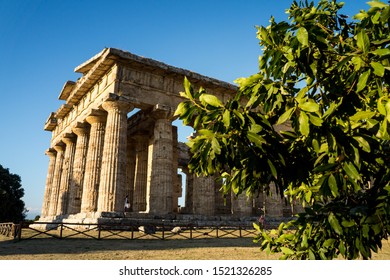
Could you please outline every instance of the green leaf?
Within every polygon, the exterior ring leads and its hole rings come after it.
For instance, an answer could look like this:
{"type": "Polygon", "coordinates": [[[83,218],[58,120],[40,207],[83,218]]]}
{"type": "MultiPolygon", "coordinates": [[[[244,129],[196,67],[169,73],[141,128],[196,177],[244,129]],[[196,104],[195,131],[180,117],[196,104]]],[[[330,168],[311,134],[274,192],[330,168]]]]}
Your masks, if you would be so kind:
{"type": "Polygon", "coordinates": [[[357,44],[358,48],[362,50],[363,53],[367,53],[369,51],[370,43],[368,35],[366,34],[365,30],[361,30],[357,35],[357,44]]]}
{"type": "Polygon", "coordinates": [[[292,115],[295,110],[295,107],[291,108],[282,114],[279,118],[277,122],[277,124],[281,124],[284,123],[291,118],[292,115]]]}
{"type": "Polygon", "coordinates": [[[346,249],[344,243],[344,242],[340,242],[339,244],[339,248],[340,252],[344,257],[346,249]]]}
{"type": "Polygon", "coordinates": [[[297,32],[297,38],[300,43],[304,46],[308,46],[309,44],[308,32],[305,27],[300,27],[297,32]]]}
{"type": "Polygon", "coordinates": [[[313,138],[312,142],[312,146],[315,152],[318,154],[320,148],[319,141],[315,138],[313,138]]]}
{"type": "Polygon", "coordinates": [[[259,224],[255,223],[252,223],[253,228],[258,232],[262,231],[261,230],[259,224]]]}
{"type": "Polygon", "coordinates": [[[380,1],[370,1],[366,3],[372,7],[379,8],[384,8],[388,7],[388,4],[386,4],[380,1]]]}
{"type": "Polygon", "coordinates": [[[370,63],[371,67],[375,70],[374,71],[373,73],[378,76],[383,77],[385,72],[385,68],[381,63],[377,62],[372,62],[370,63]]]}
{"type": "Polygon", "coordinates": [[[203,103],[205,103],[212,106],[217,107],[222,107],[222,103],[221,102],[215,95],[207,94],[202,94],[199,98],[199,100],[203,103]]]}
{"type": "Polygon", "coordinates": [[[312,191],[308,190],[305,194],[304,197],[305,195],[305,201],[309,203],[311,202],[312,195],[312,191]]]}
{"type": "Polygon", "coordinates": [[[329,107],[324,114],[323,117],[325,119],[329,116],[333,114],[338,106],[336,106],[338,105],[332,102],[329,106],[329,107]]]}
{"type": "Polygon", "coordinates": [[[387,113],[386,118],[389,123],[390,121],[390,101],[388,101],[385,106],[387,113]]]}
{"type": "Polygon", "coordinates": [[[359,136],[354,136],[353,138],[358,142],[360,147],[362,147],[362,149],[366,152],[371,152],[370,146],[368,142],[369,141],[366,141],[363,137],[359,136]]]}
{"type": "Polygon", "coordinates": [[[338,165],[338,163],[329,163],[322,165],[318,166],[312,170],[314,171],[312,172],[318,173],[327,171],[332,169],[338,165]]]}
{"type": "Polygon", "coordinates": [[[355,121],[366,120],[371,118],[375,116],[375,112],[369,111],[360,111],[351,116],[350,119],[351,121],[355,121]]]}
{"type": "Polygon", "coordinates": [[[368,17],[368,16],[367,12],[363,11],[363,12],[357,14],[353,16],[353,19],[357,19],[361,21],[362,20],[368,17]]]}
{"type": "Polygon", "coordinates": [[[387,140],[390,140],[389,133],[388,135],[387,128],[387,122],[388,124],[387,120],[384,120],[381,124],[378,132],[377,137],[387,140]]]}
{"type": "Polygon", "coordinates": [[[249,131],[252,132],[256,134],[262,131],[263,129],[263,127],[261,125],[252,123],[252,125],[250,127],[249,131]]]}
{"type": "Polygon", "coordinates": [[[329,223],[333,229],[337,234],[342,235],[343,233],[342,227],[340,225],[336,217],[333,212],[330,212],[329,216],[328,217],[328,221],[329,223]]]}
{"type": "Polygon", "coordinates": [[[270,168],[271,172],[273,176],[273,177],[277,179],[277,172],[275,167],[272,162],[268,159],[267,162],[270,168]]]}
{"type": "Polygon", "coordinates": [[[200,123],[203,118],[202,119],[202,115],[197,115],[194,122],[193,123],[193,127],[197,129],[200,123]]]}
{"type": "Polygon", "coordinates": [[[316,258],[314,253],[310,248],[308,252],[309,256],[310,261],[311,260],[315,260],[316,258]]]}
{"type": "Polygon", "coordinates": [[[375,55],[382,56],[390,55],[390,49],[386,48],[382,49],[377,49],[371,52],[375,55]]]}
{"type": "Polygon", "coordinates": [[[244,125],[245,123],[245,119],[243,115],[237,110],[233,110],[233,112],[241,121],[241,125],[244,125]]]}
{"type": "Polygon", "coordinates": [[[307,115],[307,114],[302,111],[300,112],[299,121],[299,130],[304,136],[308,136],[310,132],[309,119],[307,115]]]}
{"type": "Polygon", "coordinates": [[[282,247],[280,248],[283,253],[283,254],[287,255],[291,255],[295,253],[294,252],[292,249],[286,247],[282,247]]]}
{"type": "Polygon", "coordinates": [[[213,137],[211,143],[212,149],[214,150],[215,154],[220,154],[221,152],[221,147],[218,141],[215,137],[213,137]]]}
{"type": "Polygon", "coordinates": [[[187,110],[186,103],[184,102],[180,102],[178,106],[174,113],[174,116],[180,116],[184,114],[187,110]]]}
{"type": "Polygon", "coordinates": [[[365,64],[364,60],[361,59],[361,57],[358,57],[356,56],[352,58],[351,61],[354,65],[355,67],[355,71],[357,71],[361,69],[365,64]]]}
{"type": "Polygon", "coordinates": [[[330,189],[333,196],[335,197],[339,196],[338,188],[336,179],[334,175],[332,174],[331,174],[328,179],[328,185],[330,189]]]}
{"type": "Polygon", "coordinates": [[[312,114],[309,114],[309,118],[311,123],[316,126],[320,127],[321,126],[323,122],[322,119],[312,114]]]}
{"type": "Polygon", "coordinates": [[[332,246],[336,241],[336,239],[330,238],[331,239],[327,239],[323,244],[323,247],[328,248],[332,246]]]}
{"type": "Polygon", "coordinates": [[[188,77],[184,77],[184,85],[185,93],[187,97],[187,98],[192,99],[193,99],[192,94],[192,88],[191,84],[187,78],[188,77]]]}
{"type": "Polygon", "coordinates": [[[315,112],[319,111],[319,107],[320,108],[318,104],[313,101],[308,101],[304,103],[298,105],[301,109],[307,112],[315,112]]]}
{"type": "Polygon", "coordinates": [[[380,114],[384,115],[385,116],[387,115],[386,108],[384,104],[382,103],[384,99],[384,97],[382,97],[378,99],[377,104],[377,108],[380,114]]]}
{"type": "Polygon", "coordinates": [[[366,71],[359,76],[359,78],[357,86],[357,92],[360,92],[361,91],[366,87],[367,81],[370,75],[371,71],[369,70],[366,71]]]}
{"type": "Polygon", "coordinates": [[[257,134],[252,132],[248,132],[247,135],[248,140],[255,144],[257,147],[262,148],[262,145],[266,143],[266,142],[263,137],[262,137],[257,134]]]}
{"type": "Polygon", "coordinates": [[[223,122],[226,129],[227,127],[227,130],[230,126],[230,112],[229,110],[225,110],[223,114],[223,122]]]}
{"type": "Polygon", "coordinates": [[[342,223],[341,223],[343,227],[347,227],[345,228],[351,227],[355,225],[355,221],[351,220],[347,220],[343,219],[342,223]]]}
{"type": "Polygon", "coordinates": [[[358,180],[362,178],[361,177],[358,171],[352,162],[347,162],[343,164],[343,169],[346,173],[350,179],[354,180],[358,180]]]}
{"type": "Polygon", "coordinates": [[[202,130],[198,130],[199,134],[206,136],[204,137],[210,139],[214,137],[214,132],[212,130],[204,129],[200,129],[202,130]]]}
{"type": "Polygon", "coordinates": [[[308,243],[308,238],[306,233],[303,233],[302,236],[301,247],[303,248],[307,248],[309,244],[308,243]]]}

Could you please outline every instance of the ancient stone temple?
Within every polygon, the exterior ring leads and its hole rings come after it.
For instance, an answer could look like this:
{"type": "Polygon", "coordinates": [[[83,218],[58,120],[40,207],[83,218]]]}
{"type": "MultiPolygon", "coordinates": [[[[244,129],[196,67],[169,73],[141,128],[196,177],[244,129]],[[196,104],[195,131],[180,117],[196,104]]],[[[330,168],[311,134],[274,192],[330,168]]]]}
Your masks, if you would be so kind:
{"type": "MultiPolygon", "coordinates": [[[[197,177],[188,172],[187,164],[190,156],[186,145],[178,142],[178,128],[172,125],[174,119],[173,114],[178,104],[183,101],[179,94],[183,90],[183,82],[185,75],[195,87],[201,86],[224,101],[237,90],[233,85],[159,62],[116,49],[107,48],[76,68],[75,72],[83,74],[76,82],[66,81],[58,98],[65,103],[55,112],[51,113],[44,128],[52,133],[51,143],[46,152],[49,158],[49,163],[42,212],[41,221],[63,221],[94,222],[103,217],[173,217],[249,216],[254,215],[259,208],[264,207],[265,200],[261,195],[255,198],[239,197],[222,197],[219,191],[220,183],[211,177],[197,177]],[[186,190],[185,205],[179,207],[178,198],[182,196],[183,186],[186,190]],[[179,169],[187,175],[184,181],[178,173],[179,169]],[[125,201],[130,202],[125,210],[125,201]]],[[[290,205],[285,206],[280,197],[267,198],[267,211],[269,215],[281,216],[290,210],[290,205]]]]}

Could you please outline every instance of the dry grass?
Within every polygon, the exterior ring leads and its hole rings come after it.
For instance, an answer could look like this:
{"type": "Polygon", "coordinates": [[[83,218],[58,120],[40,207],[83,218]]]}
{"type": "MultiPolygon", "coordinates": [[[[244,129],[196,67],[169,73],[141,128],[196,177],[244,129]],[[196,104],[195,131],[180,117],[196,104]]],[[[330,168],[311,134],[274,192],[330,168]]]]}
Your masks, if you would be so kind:
{"type": "MultiPolygon", "coordinates": [[[[186,239],[172,239],[166,240],[150,239],[134,240],[114,239],[98,240],[87,238],[80,236],[67,239],[57,239],[40,236],[33,239],[16,242],[0,235],[0,260],[130,260],[237,260],[278,259],[279,255],[273,255],[267,256],[267,254],[259,250],[258,245],[253,243],[253,237],[233,238],[228,237],[220,238],[186,239]]],[[[382,252],[373,255],[373,259],[390,260],[390,242],[384,240],[382,252]]]]}
{"type": "MultiPolygon", "coordinates": [[[[155,259],[168,260],[205,260],[209,259],[224,260],[231,259],[235,260],[242,259],[268,259],[265,253],[261,252],[256,244],[254,244],[251,237],[239,238],[230,238],[182,239],[173,239],[167,240],[149,239],[135,240],[113,239],[99,240],[83,238],[56,239],[52,238],[36,238],[28,240],[23,240],[18,242],[0,237],[0,260],[10,259],[29,260],[97,260],[125,260],[129,259],[136,260],[151,260],[155,259]]],[[[278,257],[272,255],[269,259],[274,259],[278,257]]]]}

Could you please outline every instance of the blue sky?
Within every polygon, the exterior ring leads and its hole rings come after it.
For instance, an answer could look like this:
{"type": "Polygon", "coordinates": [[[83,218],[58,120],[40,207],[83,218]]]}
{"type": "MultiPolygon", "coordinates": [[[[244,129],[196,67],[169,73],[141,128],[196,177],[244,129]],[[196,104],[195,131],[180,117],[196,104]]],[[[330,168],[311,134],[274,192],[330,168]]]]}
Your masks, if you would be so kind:
{"type": "MultiPolygon", "coordinates": [[[[12,172],[20,175],[25,192],[24,200],[29,211],[28,217],[32,218],[39,214],[42,203],[48,162],[48,157],[43,153],[50,145],[51,133],[43,130],[43,126],[51,111],[56,111],[63,102],[57,99],[64,83],[68,80],[76,81],[80,74],[72,72],[74,68],[107,47],[114,47],[169,64],[232,83],[236,78],[256,73],[258,57],[261,53],[256,36],[256,25],[267,26],[271,15],[278,20],[288,20],[285,11],[291,4],[291,0],[216,0],[212,1],[200,0],[187,1],[183,0],[114,0],[110,1],[88,0],[0,0],[0,164],[12,172]]],[[[367,0],[345,0],[344,14],[351,15],[355,14],[361,9],[367,9],[367,0]]],[[[180,136],[182,141],[187,136],[185,129],[180,136]]]]}

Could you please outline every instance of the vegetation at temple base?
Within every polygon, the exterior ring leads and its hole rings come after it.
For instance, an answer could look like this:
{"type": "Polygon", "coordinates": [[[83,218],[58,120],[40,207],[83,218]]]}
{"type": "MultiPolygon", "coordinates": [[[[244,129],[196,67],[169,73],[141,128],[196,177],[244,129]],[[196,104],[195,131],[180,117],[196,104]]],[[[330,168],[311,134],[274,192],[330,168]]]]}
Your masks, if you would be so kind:
{"type": "Polygon", "coordinates": [[[269,184],[275,183],[279,194],[287,196],[291,201],[298,200],[303,204],[305,210],[292,221],[280,224],[278,229],[267,232],[257,225],[259,232],[257,239],[262,251],[283,253],[283,259],[330,259],[341,257],[348,259],[369,258],[382,247],[382,240],[388,238],[390,227],[390,96],[389,92],[390,70],[390,5],[379,1],[369,1],[367,8],[351,18],[340,13],[343,5],[334,1],[319,1],[317,5],[303,1],[298,3],[294,1],[288,11],[288,21],[277,22],[271,17],[270,26],[257,26],[257,35],[262,51],[259,61],[259,72],[247,78],[240,78],[235,81],[239,86],[237,94],[225,103],[203,89],[195,90],[186,78],[184,84],[185,92],[181,93],[187,100],[179,104],[175,113],[187,125],[193,125],[198,135],[188,143],[193,154],[189,167],[194,173],[205,175],[220,174],[223,180],[222,192],[252,195],[262,191],[269,193],[269,184]]]}
{"type": "Polygon", "coordinates": [[[24,190],[21,185],[21,179],[19,175],[14,174],[10,173],[8,169],[0,165],[0,222],[13,222],[17,223],[25,219],[26,213],[25,205],[21,198],[24,196],[24,190]]]}

